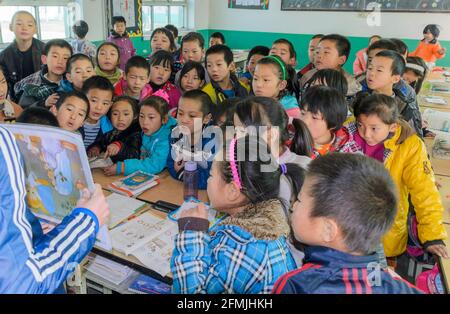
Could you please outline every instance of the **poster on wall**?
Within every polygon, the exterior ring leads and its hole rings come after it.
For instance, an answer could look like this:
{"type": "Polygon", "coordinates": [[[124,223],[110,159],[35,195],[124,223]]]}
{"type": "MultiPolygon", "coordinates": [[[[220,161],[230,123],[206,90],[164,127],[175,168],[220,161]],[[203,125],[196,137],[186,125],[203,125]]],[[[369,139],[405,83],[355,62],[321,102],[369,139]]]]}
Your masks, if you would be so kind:
{"type": "Polygon", "coordinates": [[[111,0],[111,10],[112,16],[123,16],[126,21],[127,30],[130,37],[142,36],[142,0],[111,0]]]}
{"type": "Polygon", "coordinates": [[[450,0],[282,0],[281,9],[283,10],[312,11],[372,11],[374,7],[373,4],[378,4],[378,5],[382,12],[434,12],[439,13],[446,12],[450,12],[450,0]]]}
{"type": "Polygon", "coordinates": [[[264,10],[268,10],[269,6],[269,0],[228,0],[228,6],[229,8],[240,9],[245,9],[264,10]]]}

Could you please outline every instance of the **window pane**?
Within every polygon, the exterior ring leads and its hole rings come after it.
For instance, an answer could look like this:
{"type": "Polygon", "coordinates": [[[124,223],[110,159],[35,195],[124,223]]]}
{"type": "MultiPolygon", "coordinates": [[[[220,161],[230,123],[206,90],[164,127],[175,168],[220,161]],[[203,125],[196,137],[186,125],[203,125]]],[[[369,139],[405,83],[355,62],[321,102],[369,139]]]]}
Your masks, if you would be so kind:
{"type": "Polygon", "coordinates": [[[142,20],[143,34],[150,34],[152,30],[151,15],[151,6],[142,6],[142,20]]]}
{"type": "Polygon", "coordinates": [[[168,7],[166,6],[155,6],[153,7],[154,17],[154,29],[166,26],[168,23],[168,7]]]}
{"type": "Polygon", "coordinates": [[[170,18],[171,24],[175,25],[178,28],[183,28],[184,26],[184,8],[181,6],[171,6],[170,9],[170,18]]]}
{"type": "Polygon", "coordinates": [[[41,39],[44,40],[60,38],[66,38],[66,23],[67,7],[61,6],[39,6],[39,13],[41,32],[41,39]]]}
{"type": "Polygon", "coordinates": [[[13,14],[18,11],[26,11],[30,12],[33,16],[35,15],[34,8],[30,6],[1,6],[0,8],[1,12],[0,17],[0,29],[1,27],[0,42],[3,43],[9,43],[13,41],[14,39],[14,33],[9,30],[9,28],[13,14]]]}

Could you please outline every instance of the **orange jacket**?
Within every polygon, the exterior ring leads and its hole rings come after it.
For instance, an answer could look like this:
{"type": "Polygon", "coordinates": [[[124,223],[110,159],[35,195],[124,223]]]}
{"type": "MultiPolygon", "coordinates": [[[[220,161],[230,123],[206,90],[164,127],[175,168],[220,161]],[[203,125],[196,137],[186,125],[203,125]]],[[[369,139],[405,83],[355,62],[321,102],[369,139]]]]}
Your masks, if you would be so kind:
{"type": "Polygon", "coordinates": [[[410,57],[421,57],[425,62],[432,63],[436,62],[437,59],[441,59],[445,56],[445,52],[444,54],[440,54],[439,52],[442,48],[442,47],[439,42],[434,43],[436,44],[431,44],[426,42],[422,40],[419,44],[415,51],[414,51],[409,54],[410,57]]]}

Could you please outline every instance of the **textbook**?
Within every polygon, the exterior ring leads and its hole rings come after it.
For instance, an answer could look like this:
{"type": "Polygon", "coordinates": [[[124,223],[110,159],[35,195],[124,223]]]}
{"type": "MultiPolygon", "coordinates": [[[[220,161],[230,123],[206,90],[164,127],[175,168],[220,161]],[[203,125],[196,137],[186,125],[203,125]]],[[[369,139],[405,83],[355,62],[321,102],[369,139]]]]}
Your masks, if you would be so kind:
{"type": "Polygon", "coordinates": [[[431,89],[432,92],[441,93],[450,93],[450,84],[446,83],[433,83],[431,89]]]}
{"type": "Polygon", "coordinates": [[[425,96],[424,99],[427,102],[432,104],[447,105],[447,100],[442,97],[438,96],[425,96]]]}
{"type": "MultiPolygon", "coordinates": [[[[84,145],[80,134],[67,131],[59,128],[39,125],[15,123],[1,125],[13,133],[24,162],[24,179],[27,192],[27,203],[29,208],[37,217],[56,224],[60,223],[64,217],[71,213],[80,197],[81,191],[86,188],[93,191],[95,188],[84,145]]],[[[106,228],[101,228],[97,236],[97,245],[109,250],[112,248],[106,228]]]]}
{"type": "Polygon", "coordinates": [[[450,131],[450,113],[448,112],[444,112],[427,108],[429,109],[425,109],[422,115],[423,121],[427,122],[427,128],[432,131],[436,133],[443,132],[449,133],[450,131]]]}
{"type": "Polygon", "coordinates": [[[146,275],[140,274],[135,280],[129,287],[128,290],[139,294],[171,294],[171,286],[146,275]]]}
{"type": "Polygon", "coordinates": [[[146,209],[146,203],[133,198],[128,197],[115,193],[111,193],[106,199],[109,206],[110,212],[110,219],[108,227],[112,229],[124,222],[128,219],[130,219],[137,215],[141,212],[146,209]]]}
{"type": "Polygon", "coordinates": [[[135,197],[139,195],[145,191],[158,184],[159,184],[159,177],[155,175],[149,174],[142,171],[137,171],[132,174],[118,181],[116,181],[110,184],[110,189],[115,192],[124,195],[131,197],[135,197]]]}

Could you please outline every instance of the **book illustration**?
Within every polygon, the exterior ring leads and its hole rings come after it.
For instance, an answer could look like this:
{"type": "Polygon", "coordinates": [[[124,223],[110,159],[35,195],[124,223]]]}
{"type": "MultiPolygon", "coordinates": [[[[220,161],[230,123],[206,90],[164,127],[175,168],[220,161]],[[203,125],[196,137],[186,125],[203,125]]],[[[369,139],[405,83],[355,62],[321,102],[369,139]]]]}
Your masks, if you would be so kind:
{"type": "Polygon", "coordinates": [[[140,274],[129,287],[128,290],[134,292],[142,294],[171,294],[171,286],[146,275],[140,274]]]}
{"type": "Polygon", "coordinates": [[[132,174],[118,181],[111,183],[110,188],[114,191],[120,194],[127,195],[131,197],[136,196],[148,189],[158,184],[159,182],[159,177],[155,175],[146,173],[142,171],[137,171],[132,174]]]}
{"type": "Polygon", "coordinates": [[[450,133],[441,133],[437,134],[433,144],[432,153],[433,157],[439,159],[450,160],[450,133]]]}

